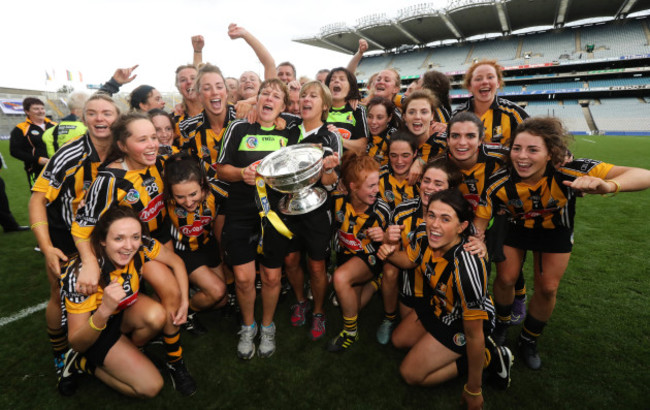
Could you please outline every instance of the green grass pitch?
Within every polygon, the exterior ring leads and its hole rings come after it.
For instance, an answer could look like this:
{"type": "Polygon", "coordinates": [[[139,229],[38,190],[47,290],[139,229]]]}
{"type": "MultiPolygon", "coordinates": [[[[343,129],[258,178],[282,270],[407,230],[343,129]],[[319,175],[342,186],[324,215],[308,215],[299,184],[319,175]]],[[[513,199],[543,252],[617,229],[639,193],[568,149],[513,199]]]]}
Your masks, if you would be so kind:
{"type": "MultiPolygon", "coordinates": [[[[503,393],[485,385],[484,394],[487,409],[536,408],[570,409],[587,408],[647,408],[650,358],[650,218],[646,209],[650,203],[650,192],[620,194],[613,198],[591,196],[578,200],[574,253],[560,287],[556,310],[540,341],[543,369],[533,373],[516,360],[510,389],[503,393]]],[[[194,397],[184,398],[174,391],[168,378],[161,394],[146,404],[154,408],[210,408],[383,409],[416,408],[458,409],[464,380],[456,380],[434,388],[409,387],[401,380],[398,369],[404,353],[377,343],[374,334],[381,320],[382,304],[377,295],[360,315],[360,341],[344,355],[334,355],[324,350],[325,341],[313,343],[307,337],[307,327],[293,329],[289,324],[289,307],[293,300],[291,296],[279,305],[276,315],[278,349],[273,357],[243,362],[235,356],[238,324],[216,312],[202,313],[200,317],[210,332],[198,338],[184,333],[182,339],[186,361],[200,388],[194,397]]],[[[91,378],[83,378],[75,396],[66,398],[58,395],[45,328],[44,314],[42,310],[0,328],[0,408],[13,409],[137,408],[145,403],[123,397],[91,378]]],[[[49,292],[41,254],[34,252],[35,240],[30,232],[0,235],[0,320],[46,300],[49,292]]],[[[617,164],[650,168],[650,137],[577,136],[572,146],[575,156],[599,159],[617,164]]],[[[5,181],[13,212],[21,223],[28,224],[28,192],[22,165],[8,155],[8,141],[0,141],[0,149],[10,168],[0,170],[0,175],[5,181]]],[[[339,310],[328,303],[328,337],[332,337],[342,328],[339,310]]],[[[519,329],[510,329],[509,344],[512,348],[519,329]]],[[[531,268],[527,266],[528,287],[532,288],[531,268]]],[[[163,357],[162,349],[153,353],[163,357]]]]}

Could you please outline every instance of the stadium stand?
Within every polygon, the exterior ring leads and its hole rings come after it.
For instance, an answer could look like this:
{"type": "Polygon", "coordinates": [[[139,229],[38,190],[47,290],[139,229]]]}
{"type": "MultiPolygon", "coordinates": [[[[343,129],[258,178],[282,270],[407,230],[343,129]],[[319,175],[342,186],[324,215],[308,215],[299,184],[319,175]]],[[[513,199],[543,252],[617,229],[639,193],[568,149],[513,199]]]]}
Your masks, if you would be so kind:
{"type": "Polygon", "coordinates": [[[590,104],[590,109],[599,132],[603,132],[613,134],[633,132],[640,130],[650,130],[650,104],[643,99],[629,98],[613,98],[609,99],[602,99],[594,101],[590,104]]]}
{"type": "Polygon", "coordinates": [[[585,50],[588,45],[594,45],[593,58],[614,57],[645,53],[650,53],[650,49],[641,22],[637,21],[624,21],[583,28],[581,31],[581,50],[585,50]]]}
{"type": "Polygon", "coordinates": [[[645,85],[650,83],[650,78],[646,77],[635,77],[631,78],[615,78],[603,80],[588,80],[589,87],[598,87],[621,86],[626,86],[645,85]]]}
{"type": "Polygon", "coordinates": [[[567,100],[562,105],[554,101],[534,101],[529,103],[524,109],[532,116],[551,116],[556,117],[562,120],[569,131],[576,133],[587,133],[591,131],[584,116],[581,106],[574,100],[571,101],[567,100]]]}
{"type": "Polygon", "coordinates": [[[517,58],[517,51],[519,43],[519,38],[498,38],[474,44],[473,48],[469,57],[471,60],[478,59],[495,59],[501,62],[502,64],[507,65],[517,58]]]}
{"type": "Polygon", "coordinates": [[[538,83],[530,84],[526,86],[526,91],[552,90],[567,89],[583,88],[583,81],[563,81],[565,82],[538,83]]]}

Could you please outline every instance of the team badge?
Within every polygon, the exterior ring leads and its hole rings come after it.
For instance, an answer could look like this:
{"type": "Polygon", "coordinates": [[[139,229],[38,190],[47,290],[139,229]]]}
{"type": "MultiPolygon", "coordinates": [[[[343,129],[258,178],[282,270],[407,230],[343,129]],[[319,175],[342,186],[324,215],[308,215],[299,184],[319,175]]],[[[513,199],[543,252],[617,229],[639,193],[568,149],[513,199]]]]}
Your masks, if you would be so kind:
{"type": "Polygon", "coordinates": [[[514,207],[519,208],[523,207],[523,202],[519,199],[513,199],[508,201],[508,204],[514,207]]]}
{"type": "Polygon", "coordinates": [[[263,179],[262,178],[258,178],[257,182],[257,186],[260,188],[264,188],[265,184],[263,179]]]}
{"type": "Polygon", "coordinates": [[[33,135],[39,135],[39,131],[35,130],[32,130],[31,133],[33,135]]]}
{"type": "Polygon", "coordinates": [[[184,208],[180,207],[176,207],[175,210],[176,217],[183,218],[187,217],[188,213],[187,212],[184,208]]]}
{"type": "Polygon", "coordinates": [[[393,202],[395,198],[394,193],[391,191],[385,191],[385,194],[384,194],[386,198],[389,202],[393,202]]]}
{"type": "Polygon", "coordinates": [[[130,189],[125,198],[128,203],[133,204],[139,201],[140,197],[140,196],[139,192],[135,189],[130,189]]]}
{"type": "Polygon", "coordinates": [[[409,232],[407,235],[407,239],[410,241],[408,242],[412,241],[412,239],[414,235],[414,231],[409,232]]]}
{"type": "Polygon", "coordinates": [[[208,157],[210,156],[210,152],[208,148],[202,145],[201,150],[202,157],[208,157]]]}
{"type": "Polygon", "coordinates": [[[341,223],[344,221],[344,213],[343,211],[339,211],[337,212],[336,213],[336,220],[341,223]]]}
{"type": "Polygon", "coordinates": [[[459,333],[461,332],[457,333],[453,336],[453,341],[456,345],[460,347],[465,345],[466,343],[466,341],[464,333],[459,333]]]}
{"type": "Polygon", "coordinates": [[[376,257],[373,255],[369,255],[368,260],[368,261],[371,266],[375,266],[376,262],[376,257]]]}
{"type": "Polygon", "coordinates": [[[83,187],[83,191],[87,191],[90,187],[91,183],[90,181],[84,181],[83,187]]]}
{"type": "Polygon", "coordinates": [[[258,143],[258,139],[256,137],[250,136],[252,137],[248,137],[246,141],[246,147],[249,149],[254,149],[257,147],[258,143]]]}
{"type": "Polygon", "coordinates": [[[365,239],[366,237],[366,236],[363,232],[359,232],[357,235],[357,238],[361,240],[365,239]]]}

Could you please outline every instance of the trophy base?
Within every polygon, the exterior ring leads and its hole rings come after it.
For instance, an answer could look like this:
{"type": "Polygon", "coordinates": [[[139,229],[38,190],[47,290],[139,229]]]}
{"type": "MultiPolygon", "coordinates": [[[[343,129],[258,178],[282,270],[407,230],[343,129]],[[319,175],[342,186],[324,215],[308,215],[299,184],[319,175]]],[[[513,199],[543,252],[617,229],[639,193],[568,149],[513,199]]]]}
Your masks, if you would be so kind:
{"type": "Polygon", "coordinates": [[[327,200],[327,192],[321,188],[308,188],[297,193],[284,195],[280,200],[279,205],[280,212],[286,215],[300,215],[308,213],[320,207],[327,200]]]}

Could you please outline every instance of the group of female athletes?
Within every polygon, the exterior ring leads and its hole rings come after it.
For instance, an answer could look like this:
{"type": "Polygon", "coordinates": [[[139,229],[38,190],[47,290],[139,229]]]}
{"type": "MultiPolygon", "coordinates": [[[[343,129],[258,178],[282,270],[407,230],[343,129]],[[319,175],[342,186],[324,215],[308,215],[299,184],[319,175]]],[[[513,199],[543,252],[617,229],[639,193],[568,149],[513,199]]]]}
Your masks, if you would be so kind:
{"type": "MultiPolygon", "coordinates": [[[[140,86],[131,94],[131,111],[123,114],[106,92],[92,95],[82,110],[87,133],[68,142],[51,157],[34,184],[29,206],[32,228],[45,257],[52,295],[45,314],[63,394],[74,393],[76,373],[92,374],[116,390],[137,397],[154,397],[164,385],[161,374],[141,347],[158,339],[167,351],[167,367],[176,390],[189,396],[198,388],[184,363],[180,329],[201,331],[195,312],[224,307],[231,281],[242,316],[236,353],[242,359],[271,356],[276,350],[275,314],[283,272],[292,286],[298,303],[292,306],[291,325],[302,326],[311,316],[310,339],[326,337],[325,301],[329,284],[328,266],[334,267],[331,281],[342,313],[343,329],[326,344],[330,352],[343,352],[358,342],[358,314],[374,293],[381,291],[385,313],[377,334],[377,342],[408,350],[399,370],[407,384],[430,386],[457,377],[467,378],[461,395],[469,408],[482,408],[482,377],[485,370],[498,388],[508,388],[514,355],[506,345],[506,331],[513,322],[513,305],[526,251],[533,251],[535,287],[517,344],[521,360],[533,370],[542,365],[536,344],[555,306],[555,295],[571,255],[575,199],[583,193],[608,195],[650,188],[650,171],[572,157],[563,125],[554,118],[529,118],[522,108],[496,95],[502,83],[501,69],[495,61],[477,61],[467,71],[464,84],[472,96],[450,116],[449,80],[438,72],[428,72],[404,95],[400,95],[400,75],[392,69],[382,70],[370,79],[367,98],[362,100],[353,70],[341,67],[329,71],[323,81],[296,82],[294,66],[284,62],[276,70],[263,46],[243,28],[232,25],[228,33],[249,43],[267,68],[264,82],[253,72],[244,72],[239,80],[227,78],[212,64],[180,66],[175,80],[184,102],[173,117],[167,113],[154,87],[140,86]],[[285,215],[278,211],[279,193],[267,187],[255,169],[267,155],[288,146],[308,143],[325,147],[319,186],[329,193],[325,204],[304,215],[285,215]],[[261,276],[262,319],[255,321],[256,274],[261,276]],[[492,300],[487,288],[491,261],[497,263],[492,300]],[[306,296],[303,267],[308,270],[311,303],[306,296]]],[[[104,89],[108,94],[133,79],[132,69],[118,70],[104,89]]],[[[192,42],[200,53],[202,38],[192,42]]]]}

